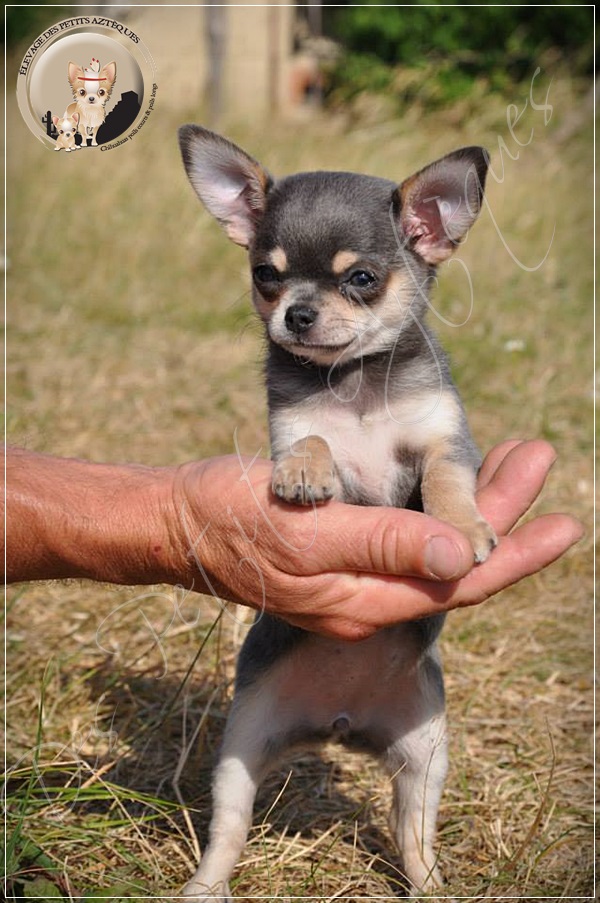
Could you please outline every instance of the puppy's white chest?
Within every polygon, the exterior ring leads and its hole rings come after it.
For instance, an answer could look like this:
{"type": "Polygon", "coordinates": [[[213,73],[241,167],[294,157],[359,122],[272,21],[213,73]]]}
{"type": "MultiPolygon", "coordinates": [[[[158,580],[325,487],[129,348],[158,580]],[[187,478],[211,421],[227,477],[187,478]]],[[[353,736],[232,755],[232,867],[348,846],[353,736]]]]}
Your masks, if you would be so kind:
{"type": "Polygon", "coordinates": [[[397,426],[385,412],[361,417],[348,411],[334,410],[320,423],[315,424],[315,432],[327,440],[342,481],[352,494],[368,497],[374,503],[385,505],[393,502],[394,489],[402,468],[398,454],[399,438],[397,426]]]}
{"type": "Polygon", "coordinates": [[[287,455],[294,443],[311,435],[316,435],[326,440],[343,484],[351,497],[372,504],[389,505],[398,504],[398,488],[402,483],[409,489],[415,481],[414,454],[443,439],[455,430],[458,411],[455,399],[448,393],[435,394],[429,393],[407,399],[395,400],[393,405],[384,404],[360,416],[352,404],[331,400],[317,408],[300,406],[278,413],[274,427],[274,450],[276,457],[287,455]]]}
{"type": "Polygon", "coordinates": [[[402,467],[397,455],[398,441],[398,432],[393,420],[385,413],[361,417],[347,405],[328,405],[320,411],[313,411],[310,416],[286,416],[283,423],[278,424],[279,449],[284,453],[296,441],[312,435],[325,439],[330,449],[339,476],[349,496],[368,499],[371,504],[388,505],[393,503],[394,492],[402,467]]]}
{"type": "Polygon", "coordinates": [[[101,105],[94,105],[86,103],[78,104],[78,109],[81,113],[81,117],[85,126],[92,127],[100,126],[104,122],[105,116],[105,108],[101,105]]]}

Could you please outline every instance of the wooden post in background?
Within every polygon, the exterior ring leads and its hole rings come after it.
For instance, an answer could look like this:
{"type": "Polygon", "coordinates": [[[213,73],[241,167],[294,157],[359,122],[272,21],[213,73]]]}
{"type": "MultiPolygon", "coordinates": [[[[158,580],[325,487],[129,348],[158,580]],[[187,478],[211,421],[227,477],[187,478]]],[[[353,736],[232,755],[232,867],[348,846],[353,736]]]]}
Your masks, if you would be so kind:
{"type": "Polygon", "coordinates": [[[217,5],[214,0],[210,0],[206,6],[205,30],[208,54],[208,76],[207,81],[209,116],[210,123],[213,127],[217,125],[224,111],[223,74],[226,50],[227,10],[223,4],[217,5]]]}
{"type": "Polygon", "coordinates": [[[280,10],[277,6],[271,6],[268,10],[268,32],[269,36],[268,47],[268,106],[270,114],[275,114],[278,112],[280,103],[279,99],[280,93],[281,68],[280,51],[280,25],[281,21],[280,10]]]}

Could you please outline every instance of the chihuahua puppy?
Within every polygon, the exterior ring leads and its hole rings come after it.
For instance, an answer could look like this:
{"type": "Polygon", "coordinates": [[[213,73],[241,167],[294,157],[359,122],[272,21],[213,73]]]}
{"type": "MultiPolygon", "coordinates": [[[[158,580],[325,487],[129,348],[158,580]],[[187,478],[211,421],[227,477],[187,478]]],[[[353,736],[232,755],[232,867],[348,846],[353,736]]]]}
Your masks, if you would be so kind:
{"type": "Polygon", "coordinates": [[[55,151],[65,150],[65,152],[70,152],[78,149],[75,139],[79,118],[79,114],[75,112],[69,117],[65,111],[65,115],[61,118],[57,116],[52,117],[53,124],[57,130],[58,134],[55,144],[55,151]]]}
{"type": "MultiPolygon", "coordinates": [[[[497,541],[493,531],[477,510],[474,495],[479,458],[443,352],[424,321],[436,265],[448,259],[480,213],[488,162],[487,152],[479,147],[460,148],[397,184],[384,179],[343,172],[308,172],[277,180],[240,148],[199,126],[186,125],[178,132],[184,165],[197,195],[232,240],[248,250],[253,279],[253,303],[265,326],[268,348],[266,365],[275,496],[292,504],[317,505],[334,497],[354,504],[411,507],[453,524],[471,539],[475,562],[484,562],[497,541]]],[[[214,779],[210,841],[198,869],[182,893],[196,900],[231,900],[228,881],[246,841],[257,787],[269,770],[293,752],[335,741],[378,757],[390,776],[393,798],[390,825],[412,893],[435,891],[442,884],[434,847],[436,816],[448,763],[443,678],[436,642],[443,623],[442,615],[385,629],[365,640],[352,644],[311,634],[264,613],[256,618],[239,655],[235,694],[214,779]]]]}
{"type": "Polygon", "coordinates": [[[79,117],[78,130],[82,137],[82,147],[86,147],[89,139],[92,146],[97,146],[96,136],[99,128],[105,120],[105,106],[110,97],[116,78],[116,65],[114,61],[101,68],[98,60],[93,57],[90,66],[85,69],[70,61],[68,65],[68,79],[72,89],[75,102],[67,106],[67,115],[71,116],[76,112],[79,117]]]}

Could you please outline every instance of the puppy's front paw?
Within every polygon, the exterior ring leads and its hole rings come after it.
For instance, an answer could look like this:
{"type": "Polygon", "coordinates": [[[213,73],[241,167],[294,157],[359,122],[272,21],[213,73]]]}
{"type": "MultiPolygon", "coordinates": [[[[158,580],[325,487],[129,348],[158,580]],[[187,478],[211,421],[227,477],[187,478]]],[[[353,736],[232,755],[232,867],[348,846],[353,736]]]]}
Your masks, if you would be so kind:
{"type": "Polygon", "coordinates": [[[339,483],[329,445],[321,436],[310,435],[305,438],[297,441],[290,448],[290,454],[275,463],[272,481],[272,490],[277,497],[290,503],[306,505],[325,502],[339,494],[339,483]]]}
{"type": "Polygon", "coordinates": [[[473,547],[475,563],[478,564],[483,563],[489,556],[491,552],[498,544],[498,540],[494,531],[490,525],[482,517],[466,526],[461,524],[460,528],[468,537],[473,547]]]}
{"type": "Polygon", "coordinates": [[[334,497],[336,489],[336,480],[333,466],[327,462],[319,460],[307,462],[307,458],[301,457],[289,456],[276,464],[273,473],[272,488],[275,495],[286,502],[307,505],[314,503],[323,503],[334,497]]]}

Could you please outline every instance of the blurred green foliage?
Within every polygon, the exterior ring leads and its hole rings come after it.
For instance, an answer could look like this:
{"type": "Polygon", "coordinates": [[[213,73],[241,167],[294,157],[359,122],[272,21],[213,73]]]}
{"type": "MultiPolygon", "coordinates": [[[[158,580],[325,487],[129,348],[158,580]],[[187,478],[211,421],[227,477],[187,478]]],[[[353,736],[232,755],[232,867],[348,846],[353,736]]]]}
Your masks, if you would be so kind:
{"type": "Polygon", "coordinates": [[[49,0],[44,1],[33,5],[14,5],[6,7],[5,41],[9,49],[21,42],[33,40],[46,29],[49,25],[60,21],[68,16],[70,7],[66,5],[62,6],[53,5],[49,0]]]}
{"type": "Polygon", "coordinates": [[[593,6],[511,6],[466,4],[459,6],[425,5],[424,0],[418,0],[407,6],[375,4],[372,0],[363,5],[324,9],[326,33],[343,45],[344,53],[330,71],[329,94],[334,100],[345,101],[364,91],[392,93],[400,103],[411,100],[432,77],[436,80],[435,90],[426,89],[422,98],[427,106],[451,102],[468,94],[476,80],[483,80],[489,89],[501,91],[532,75],[536,67],[548,61],[566,61],[574,75],[591,75],[593,68],[593,6]],[[406,70],[413,70],[413,77],[406,79],[406,70]]]}

